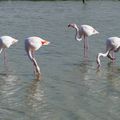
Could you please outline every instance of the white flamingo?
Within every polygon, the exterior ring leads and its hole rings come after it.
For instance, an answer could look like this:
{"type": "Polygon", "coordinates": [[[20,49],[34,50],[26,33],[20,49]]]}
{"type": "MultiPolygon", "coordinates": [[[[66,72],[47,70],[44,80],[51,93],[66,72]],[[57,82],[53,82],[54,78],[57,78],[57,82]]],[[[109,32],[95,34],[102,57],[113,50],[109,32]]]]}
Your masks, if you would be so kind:
{"type": "Polygon", "coordinates": [[[111,52],[118,52],[120,49],[120,38],[118,37],[109,37],[106,41],[106,52],[104,53],[98,53],[96,60],[98,67],[99,68],[101,66],[100,57],[107,57],[112,60],[115,60],[115,56],[114,58],[111,54],[111,52]]]}
{"type": "Polygon", "coordinates": [[[91,26],[89,25],[81,25],[80,28],[74,23],[72,24],[68,24],[68,27],[71,27],[75,29],[76,31],[75,38],[77,41],[81,41],[83,38],[84,42],[84,57],[89,57],[85,55],[87,54],[86,53],[88,49],[88,44],[87,37],[95,34],[96,34],[100,33],[91,26]]]}
{"type": "Polygon", "coordinates": [[[6,57],[5,49],[8,48],[15,43],[19,41],[18,40],[12,37],[8,36],[1,36],[0,39],[0,54],[3,50],[4,52],[4,64],[6,65],[7,64],[6,57]]]}
{"type": "Polygon", "coordinates": [[[25,49],[29,58],[32,62],[34,67],[34,72],[37,79],[40,79],[40,73],[41,75],[40,68],[38,65],[34,55],[34,52],[40,48],[40,47],[44,45],[49,45],[47,44],[51,43],[46,40],[41,39],[43,38],[32,36],[34,37],[29,37],[26,39],[25,40],[25,49]]]}

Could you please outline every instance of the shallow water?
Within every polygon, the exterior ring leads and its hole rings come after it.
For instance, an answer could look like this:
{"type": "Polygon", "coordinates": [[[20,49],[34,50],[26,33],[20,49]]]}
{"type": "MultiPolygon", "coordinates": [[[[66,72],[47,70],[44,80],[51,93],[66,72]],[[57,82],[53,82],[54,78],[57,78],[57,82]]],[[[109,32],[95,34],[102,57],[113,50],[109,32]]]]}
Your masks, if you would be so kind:
{"type": "Polygon", "coordinates": [[[105,48],[105,40],[111,36],[120,36],[120,13],[119,15],[120,7],[119,1],[88,1],[86,5],[84,5],[80,2],[69,1],[63,2],[50,2],[14,1],[0,2],[0,35],[9,35],[19,39],[18,43],[7,50],[9,71],[7,72],[3,62],[3,53],[0,57],[1,58],[0,63],[0,119],[3,120],[119,120],[120,118],[120,76],[119,78],[120,66],[119,60],[120,56],[118,52],[116,55],[116,60],[113,64],[106,58],[101,58],[102,66],[101,71],[97,71],[95,59],[98,52],[104,52],[105,48]],[[34,80],[32,65],[24,50],[24,39],[30,36],[39,36],[52,42],[49,46],[45,46],[36,52],[36,59],[41,69],[42,75],[41,81],[34,80]],[[88,24],[94,26],[101,34],[89,37],[89,58],[87,62],[84,62],[83,53],[83,43],[74,40],[75,30],[66,28],[68,24],[73,22],[79,24],[88,24]]]}

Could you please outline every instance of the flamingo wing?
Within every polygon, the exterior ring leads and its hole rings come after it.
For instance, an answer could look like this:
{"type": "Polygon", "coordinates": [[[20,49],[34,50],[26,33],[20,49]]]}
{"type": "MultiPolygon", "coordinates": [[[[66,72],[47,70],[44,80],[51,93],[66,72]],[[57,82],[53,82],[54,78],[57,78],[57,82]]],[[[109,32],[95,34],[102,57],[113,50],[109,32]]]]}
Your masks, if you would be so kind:
{"type": "Polygon", "coordinates": [[[98,34],[98,30],[97,32],[92,26],[86,25],[81,25],[81,27],[82,31],[86,34],[84,35],[90,36],[96,34],[98,34]]]}

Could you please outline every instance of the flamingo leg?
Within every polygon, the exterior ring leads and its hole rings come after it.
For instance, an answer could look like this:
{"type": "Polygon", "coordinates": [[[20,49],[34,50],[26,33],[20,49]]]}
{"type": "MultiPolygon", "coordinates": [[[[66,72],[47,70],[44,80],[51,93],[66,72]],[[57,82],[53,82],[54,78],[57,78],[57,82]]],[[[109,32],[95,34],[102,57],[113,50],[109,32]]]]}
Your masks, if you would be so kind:
{"type": "Polygon", "coordinates": [[[112,50],[108,53],[107,57],[111,60],[114,61],[115,59],[114,55],[114,51],[112,50]],[[110,53],[111,53],[111,54],[110,55],[110,53]]]}
{"type": "Polygon", "coordinates": [[[9,70],[8,65],[8,61],[6,51],[4,48],[4,64],[6,68],[7,72],[9,70]]]}
{"type": "Polygon", "coordinates": [[[84,40],[84,58],[86,58],[86,53],[85,46],[86,48],[85,43],[85,38],[84,40]]]}
{"type": "Polygon", "coordinates": [[[86,56],[88,59],[88,51],[89,47],[88,42],[88,40],[85,36],[86,46],[86,52],[87,56],[86,56]]]}
{"type": "MultiPolygon", "coordinates": [[[[111,51],[112,58],[115,58],[114,51],[111,51]]],[[[111,61],[114,62],[114,59],[111,61]]]]}
{"type": "Polygon", "coordinates": [[[114,51],[111,51],[111,55],[113,59],[112,60],[113,63],[115,59],[113,58],[115,58],[114,53],[114,51]]]}
{"type": "Polygon", "coordinates": [[[86,38],[85,33],[83,37],[84,37],[84,57],[87,58],[88,58],[88,42],[86,38]]]}

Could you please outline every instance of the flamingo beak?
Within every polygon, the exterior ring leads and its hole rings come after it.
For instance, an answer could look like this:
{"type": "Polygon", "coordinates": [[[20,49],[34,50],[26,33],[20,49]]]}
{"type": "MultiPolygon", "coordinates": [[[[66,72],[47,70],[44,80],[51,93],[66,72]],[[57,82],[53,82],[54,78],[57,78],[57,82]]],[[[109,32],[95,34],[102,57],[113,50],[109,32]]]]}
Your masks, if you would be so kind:
{"type": "Polygon", "coordinates": [[[68,24],[68,28],[69,27],[72,25],[68,24]]]}
{"type": "Polygon", "coordinates": [[[44,41],[41,41],[42,45],[46,45],[50,44],[50,42],[46,40],[42,40],[44,41]]]}
{"type": "Polygon", "coordinates": [[[68,27],[70,27],[74,28],[74,24],[68,24],[68,27]]]}

